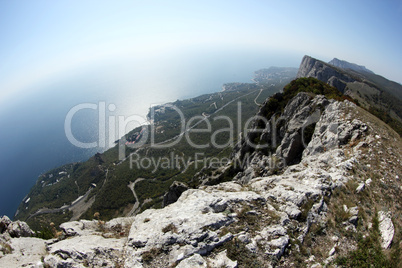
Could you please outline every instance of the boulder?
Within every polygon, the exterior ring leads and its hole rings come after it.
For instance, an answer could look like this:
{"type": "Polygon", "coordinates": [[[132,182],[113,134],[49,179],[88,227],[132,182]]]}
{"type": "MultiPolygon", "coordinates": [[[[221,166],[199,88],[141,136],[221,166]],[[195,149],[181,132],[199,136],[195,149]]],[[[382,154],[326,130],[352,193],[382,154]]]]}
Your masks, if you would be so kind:
{"type": "Polygon", "coordinates": [[[30,237],[30,236],[34,235],[34,233],[30,228],[27,223],[20,221],[16,221],[10,223],[7,228],[7,232],[9,233],[11,237],[30,237]]]}
{"type": "Polygon", "coordinates": [[[392,222],[390,214],[383,211],[378,212],[379,224],[379,229],[381,236],[382,240],[381,247],[385,249],[389,248],[392,242],[394,235],[395,229],[394,231],[394,226],[392,222]]]}
{"type": "Polygon", "coordinates": [[[189,189],[189,187],[184,183],[176,181],[175,180],[169,188],[168,192],[164,195],[163,200],[163,207],[164,207],[177,201],[183,192],[189,189]]]}
{"type": "Polygon", "coordinates": [[[336,246],[335,246],[333,247],[332,247],[328,254],[329,256],[333,256],[336,252],[336,246]]]}

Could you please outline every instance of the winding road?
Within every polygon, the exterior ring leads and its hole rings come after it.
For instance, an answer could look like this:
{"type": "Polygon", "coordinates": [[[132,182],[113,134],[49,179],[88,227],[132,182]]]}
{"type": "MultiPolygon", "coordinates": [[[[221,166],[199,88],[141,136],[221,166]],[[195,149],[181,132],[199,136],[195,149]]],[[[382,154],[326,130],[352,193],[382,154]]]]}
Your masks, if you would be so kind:
{"type": "MultiPolygon", "coordinates": [[[[42,208],[40,209],[36,212],[30,215],[27,219],[27,220],[33,217],[43,214],[56,213],[60,212],[64,210],[71,210],[77,206],[81,206],[85,201],[88,196],[92,190],[94,188],[90,187],[87,192],[83,196],[79,197],[75,200],[69,205],[65,205],[59,208],[47,209],[49,208],[42,208]]],[[[107,180],[109,170],[107,169],[106,168],[105,175],[105,183],[107,180]]],[[[77,182],[75,180],[75,183],[79,189],[77,182]]]]}
{"type": "Polygon", "coordinates": [[[136,213],[139,208],[139,200],[135,191],[135,185],[136,183],[141,181],[145,179],[143,178],[139,178],[134,181],[135,182],[130,182],[130,184],[128,186],[133,193],[134,196],[136,200],[136,202],[133,207],[130,211],[126,216],[132,216],[136,215],[136,213]]]}
{"type": "Polygon", "coordinates": [[[88,195],[89,195],[93,188],[91,188],[82,196],[78,198],[80,199],[73,201],[73,203],[72,204],[63,206],[59,208],[50,209],[46,208],[39,209],[38,211],[30,215],[27,219],[27,220],[31,218],[42,214],[57,213],[67,209],[69,210],[76,206],[85,200],[88,195]]]}

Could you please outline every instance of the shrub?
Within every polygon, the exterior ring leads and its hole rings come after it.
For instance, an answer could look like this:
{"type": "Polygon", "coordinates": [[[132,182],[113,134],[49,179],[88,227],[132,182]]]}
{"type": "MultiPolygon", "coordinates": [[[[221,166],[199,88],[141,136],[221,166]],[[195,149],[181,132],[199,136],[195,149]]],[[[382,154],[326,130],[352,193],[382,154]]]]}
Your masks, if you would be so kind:
{"type": "Polygon", "coordinates": [[[142,254],[142,258],[143,262],[148,263],[152,262],[156,256],[160,254],[163,251],[159,248],[153,248],[149,251],[145,252],[142,254]]]}
{"type": "Polygon", "coordinates": [[[163,234],[164,233],[170,232],[169,231],[173,233],[177,233],[178,231],[176,227],[173,223],[168,224],[170,225],[165,226],[162,230],[163,234]]]}

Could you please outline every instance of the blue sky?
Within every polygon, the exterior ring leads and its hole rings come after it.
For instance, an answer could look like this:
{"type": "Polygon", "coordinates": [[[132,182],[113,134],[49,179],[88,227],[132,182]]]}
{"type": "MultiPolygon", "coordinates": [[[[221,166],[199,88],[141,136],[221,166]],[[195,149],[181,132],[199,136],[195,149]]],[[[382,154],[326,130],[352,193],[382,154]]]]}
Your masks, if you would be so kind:
{"type": "MultiPolygon", "coordinates": [[[[11,217],[18,204],[39,174],[63,163],[79,161],[86,157],[76,155],[78,148],[71,148],[64,134],[64,118],[70,108],[78,103],[105,101],[116,105],[116,111],[112,115],[145,115],[150,104],[158,104],[217,91],[224,82],[248,82],[254,70],[274,65],[298,67],[304,54],[328,61],[335,57],[363,65],[377,73],[401,83],[402,65],[402,0],[368,1],[355,0],[351,1],[304,0],[290,1],[250,0],[157,1],[49,0],[0,0],[0,146],[2,150],[0,156],[0,193],[0,215],[5,212],[11,217]]],[[[91,132],[91,122],[97,128],[96,120],[89,121],[86,117],[80,130],[92,141],[97,132],[91,132]]]]}
{"type": "Polygon", "coordinates": [[[0,104],[19,94],[24,94],[34,85],[73,73],[77,69],[83,69],[113,61],[123,60],[132,58],[144,63],[162,55],[178,53],[185,50],[196,52],[199,49],[218,49],[269,50],[273,52],[301,55],[307,54],[327,61],[335,57],[364,65],[375,72],[398,82],[402,83],[402,36],[401,32],[402,20],[402,1],[261,1],[97,1],[14,1],[0,0],[0,104]]]}

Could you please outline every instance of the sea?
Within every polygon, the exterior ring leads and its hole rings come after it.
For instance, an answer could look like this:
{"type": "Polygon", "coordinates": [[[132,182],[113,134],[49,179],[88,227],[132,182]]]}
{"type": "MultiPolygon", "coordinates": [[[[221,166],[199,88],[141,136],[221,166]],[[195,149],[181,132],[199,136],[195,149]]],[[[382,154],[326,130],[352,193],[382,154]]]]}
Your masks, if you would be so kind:
{"type": "Polygon", "coordinates": [[[18,206],[38,179],[38,175],[64,164],[86,160],[97,152],[105,151],[122,134],[119,130],[119,118],[125,119],[134,115],[136,120],[126,125],[124,131],[128,131],[146,121],[146,115],[151,106],[193,97],[203,94],[221,91],[223,83],[234,82],[251,82],[254,71],[272,66],[287,67],[295,67],[299,65],[302,55],[265,50],[253,51],[210,51],[196,53],[177,54],[150,58],[149,60],[119,59],[89,64],[49,78],[28,87],[0,105],[0,216],[6,215],[13,219],[18,206]],[[91,148],[80,148],[75,140],[87,145],[97,143],[91,148]]]}

